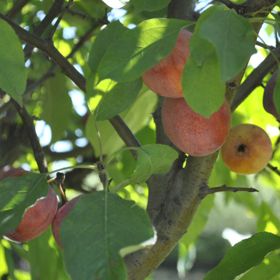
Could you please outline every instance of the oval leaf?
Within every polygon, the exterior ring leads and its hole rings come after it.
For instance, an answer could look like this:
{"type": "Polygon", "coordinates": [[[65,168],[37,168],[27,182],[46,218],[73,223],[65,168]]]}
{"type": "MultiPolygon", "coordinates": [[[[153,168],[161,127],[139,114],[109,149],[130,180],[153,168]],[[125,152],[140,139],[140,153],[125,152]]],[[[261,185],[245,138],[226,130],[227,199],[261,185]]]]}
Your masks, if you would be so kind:
{"type": "Polygon", "coordinates": [[[46,176],[42,174],[32,173],[28,173],[18,177],[12,177],[6,178],[0,181],[0,235],[3,235],[15,229],[19,223],[21,219],[26,208],[33,204],[40,197],[45,196],[47,192],[49,187],[47,183],[46,176]]]}
{"type": "Polygon", "coordinates": [[[45,83],[43,100],[42,105],[42,118],[51,126],[52,134],[52,143],[60,139],[64,136],[65,131],[69,126],[69,122],[72,116],[72,103],[70,98],[68,94],[67,84],[67,80],[66,80],[64,75],[58,72],[54,77],[50,79],[45,83]],[[61,109],[63,105],[63,110],[61,109]]]}
{"type": "Polygon", "coordinates": [[[61,229],[61,236],[66,267],[73,280],[103,279],[110,280],[123,280],[127,279],[124,262],[120,255],[120,250],[126,247],[139,244],[153,237],[154,233],[147,213],[130,201],[124,200],[111,193],[97,192],[87,195],[82,195],[75,207],[63,221],[61,229]]]}
{"type": "Polygon", "coordinates": [[[0,63],[2,66],[0,72],[0,88],[12,97],[19,103],[22,104],[22,95],[24,92],[26,85],[27,76],[27,72],[24,66],[24,57],[20,41],[12,28],[4,20],[0,19],[0,32],[1,36],[0,51],[0,63]]]}
{"type": "Polygon", "coordinates": [[[134,80],[140,77],[144,71],[151,67],[158,62],[170,52],[176,41],[180,29],[189,24],[186,21],[174,19],[150,19],[142,22],[135,28],[127,31],[107,49],[105,54],[100,63],[98,70],[101,79],[110,78],[117,81],[129,81],[134,80]]]}
{"type": "Polygon", "coordinates": [[[254,46],[255,46],[256,35],[252,26],[245,18],[237,14],[233,9],[229,9],[224,6],[213,6],[206,10],[199,19],[196,26],[195,33],[196,33],[203,38],[207,39],[215,48],[221,67],[221,75],[223,80],[227,81],[233,78],[246,66],[251,55],[256,51],[254,46]]]}
{"type": "Polygon", "coordinates": [[[136,99],[142,86],[142,81],[138,79],[134,81],[125,83],[117,83],[111,80],[104,80],[95,88],[98,90],[102,89],[102,92],[105,94],[96,109],[96,120],[106,120],[111,118],[122,112],[130,107],[136,99]]]}
{"type": "Polygon", "coordinates": [[[267,232],[261,232],[263,233],[258,233],[247,239],[240,242],[228,250],[226,254],[220,263],[212,270],[208,272],[204,280],[225,280],[223,279],[233,280],[237,276],[245,272],[249,269],[258,264],[262,261],[266,254],[272,251],[280,248],[280,237],[267,232]]]}
{"type": "Polygon", "coordinates": [[[238,279],[241,280],[265,280],[263,279],[271,280],[275,280],[279,279],[280,273],[280,269],[279,271],[280,265],[280,261],[279,254],[276,254],[270,253],[264,260],[260,265],[256,266],[251,269],[240,278],[238,279]],[[279,277],[274,277],[277,276],[279,277]]]}
{"type": "Polygon", "coordinates": [[[149,145],[144,145],[140,147],[137,151],[138,156],[137,158],[136,167],[132,175],[131,180],[134,183],[138,183],[146,181],[151,175],[156,174],[166,173],[171,167],[176,158],[178,157],[178,153],[174,149],[169,146],[161,144],[147,144],[149,145]]]}
{"type": "Polygon", "coordinates": [[[196,35],[193,35],[190,42],[191,56],[187,61],[185,68],[184,68],[182,81],[184,97],[186,101],[193,110],[203,116],[208,117],[220,108],[224,101],[225,89],[225,85],[220,76],[220,66],[214,49],[210,43],[196,35]]]}

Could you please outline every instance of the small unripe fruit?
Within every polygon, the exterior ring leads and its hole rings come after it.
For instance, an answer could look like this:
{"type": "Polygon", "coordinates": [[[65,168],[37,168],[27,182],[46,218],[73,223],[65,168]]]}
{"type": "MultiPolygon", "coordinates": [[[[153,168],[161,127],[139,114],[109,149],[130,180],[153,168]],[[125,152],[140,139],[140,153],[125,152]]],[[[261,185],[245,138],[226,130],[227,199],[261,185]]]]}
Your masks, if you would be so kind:
{"type": "Polygon", "coordinates": [[[263,100],[263,106],[266,111],[271,114],[278,120],[280,121],[280,115],[277,111],[275,106],[273,98],[274,96],[274,91],[278,75],[278,71],[276,71],[271,77],[266,86],[264,91],[263,100]]]}
{"type": "MultiPolygon", "coordinates": [[[[47,196],[38,199],[35,203],[25,210],[25,212],[19,224],[15,230],[5,235],[5,236],[14,241],[20,242],[24,242],[29,241],[37,237],[45,231],[51,223],[54,217],[57,210],[58,203],[57,196],[53,189],[49,189],[47,196]]],[[[21,176],[27,172],[22,169],[18,168],[10,168],[9,170],[0,170],[0,179],[5,179],[3,178],[10,177],[21,176]]]]}
{"type": "Polygon", "coordinates": [[[231,111],[227,102],[224,103],[217,112],[213,113],[208,119],[193,111],[183,98],[176,99],[172,98],[165,98],[162,107],[162,121],[165,133],[173,144],[180,150],[193,156],[205,156],[213,153],[219,149],[224,142],[230,127],[231,111]]]}
{"type": "Polygon", "coordinates": [[[160,62],[144,73],[143,80],[146,86],[156,93],[162,96],[175,98],[179,98],[183,96],[183,91],[181,81],[183,70],[190,52],[189,47],[189,42],[192,34],[188,30],[182,29],[179,34],[175,46],[167,57],[163,58],[160,62]]]}
{"type": "Polygon", "coordinates": [[[52,231],[55,239],[57,243],[61,248],[62,246],[62,245],[60,237],[60,229],[62,221],[66,218],[69,213],[74,207],[78,201],[80,197],[81,196],[78,196],[64,204],[57,212],[53,220],[52,225],[52,231]]]}
{"type": "Polygon", "coordinates": [[[272,154],[272,145],[269,137],[265,131],[261,128],[255,125],[251,124],[241,124],[231,129],[224,145],[221,150],[221,155],[224,162],[227,167],[231,170],[237,173],[244,174],[251,174],[256,173],[262,170],[267,164],[271,158],[272,154]]]}

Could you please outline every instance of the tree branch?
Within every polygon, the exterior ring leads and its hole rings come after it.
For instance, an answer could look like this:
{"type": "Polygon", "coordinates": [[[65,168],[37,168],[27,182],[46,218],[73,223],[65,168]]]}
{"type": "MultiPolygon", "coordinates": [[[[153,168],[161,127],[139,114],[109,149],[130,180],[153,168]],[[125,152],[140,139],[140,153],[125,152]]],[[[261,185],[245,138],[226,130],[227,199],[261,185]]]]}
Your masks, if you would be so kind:
{"type": "Polygon", "coordinates": [[[211,194],[213,194],[219,192],[258,192],[258,190],[254,188],[242,187],[231,187],[224,185],[217,187],[210,188],[206,185],[205,185],[200,189],[200,194],[202,199],[203,198],[208,195],[211,194]]]}
{"type": "Polygon", "coordinates": [[[11,18],[15,17],[18,12],[28,3],[28,0],[18,0],[13,6],[6,14],[7,17],[11,18]]]}
{"type": "Polygon", "coordinates": [[[31,145],[38,168],[41,173],[47,173],[48,171],[47,165],[42,147],[41,146],[38,137],[36,133],[35,128],[33,121],[33,119],[26,110],[25,108],[20,106],[16,101],[12,100],[12,101],[22,120],[25,126],[31,145]]]}
{"type": "MultiPolygon", "coordinates": [[[[40,35],[42,38],[42,36],[47,28],[50,26],[54,18],[59,15],[63,7],[64,0],[57,0],[55,1],[54,1],[48,12],[42,21],[35,27],[34,28],[32,33],[36,35],[40,35]]],[[[33,45],[28,45],[30,44],[26,45],[24,49],[25,57],[28,58],[30,57],[33,49],[33,45]]]]}
{"type": "MultiPolygon", "coordinates": [[[[182,161],[178,159],[168,173],[163,175],[154,175],[148,180],[149,190],[148,212],[156,229],[157,235],[157,241],[152,247],[135,253],[126,257],[126,262],[128,270],[128,275],[130,280],[142,280],[154,270],[162,262],[175,246],[186,231],[190,224],[197,208],[201,201],[201,196],[200,192],[201,186],[207,184],[211,171],[215,163],[218,153],[213,154],[205,157],[188,157],[185,168],[183,168],[182,161]],[[154,202],[156,207],[152,206],[154,202]]],[[[230,84],[227,85],[226,92],[229,100],[235,95],[236,89],[240,84],[244,70],[233,80],[234,87],[230,84]]],[[[157,123],[157,134],[160,138],[156,140],[165,142],[166,138],[161,126],[157,123]]],[[[169,8],[176,7],[176,9],[183,9],[179,4],[180,0],[173,0],[170,4],[169,8]]],[[[170,16],[176,15],[181,16],[181,11],[169,11],[170,16]]],[[[258,24],[254,26],[258,30],[261,24],[258,24]]],[[[192,6],[189,1],[186,1],[190,7],[192,6]]]]}
{"type": "Polygon", "coordinates": [[[267,166],[267,168],[273,171],[276,175],[280,176],[280,171],[277,167],[272,165],[273,164],[268,163],[267,166]]]}
{"type": "MultiPolygon", "coordinates": [[[[68,61],[52,44],[25,30],[10,20],[4,15],[0,14],[0,18],[4,19],[7,22],[12,26],[19,37],[24,41],[31,44],[41,50],[45,52],[64,72],[82,91],[86,92],[86,81],[83,75],[73,66],[68,61]]],[[[116,116],[109,120],[115,129],[120,129],[120,131],[116,130],[119,135],[123,140],[126,143],[129,138],[130,138],[129,142],[135,144],[139,142],[137,140],[126,124],[122,120],[119,116],[116,116]]]]}
{"type": "MultiPolygon", "coordinates": [[[[103,23],[103,19],[102,21],[98,21],[92,24],[92,26],[81,36],[79,40],[74,46],[71,51],[66,57],[66,59],[68,59],[74,56],[74,55],[84,44],[87,40],[89,40],[92,33],[99,25],[101,23],[103,23]]],[[[43,84],[45,81],[51,77],[53,77],[57,66],[56,64],[53,64],[46,72],[37,80],[35,82],[28,85],[24,94],[28,94],[29,92],[33,92],[36,88],[43,84]]]]}
{"type": "Polygon", "coordinates": [[[246,79],[239,87],[235,96],[232,102],[231,107],[232,111],[234,111],[250,94],[257,86],[261,85],[262,81],[263,78],[270,72],[273,67],[277,65],[277,63],[280,58],[280,48],[276,48],[276,49],[272,51],[259,66],[252,71],[252,72],[246,79]]]}

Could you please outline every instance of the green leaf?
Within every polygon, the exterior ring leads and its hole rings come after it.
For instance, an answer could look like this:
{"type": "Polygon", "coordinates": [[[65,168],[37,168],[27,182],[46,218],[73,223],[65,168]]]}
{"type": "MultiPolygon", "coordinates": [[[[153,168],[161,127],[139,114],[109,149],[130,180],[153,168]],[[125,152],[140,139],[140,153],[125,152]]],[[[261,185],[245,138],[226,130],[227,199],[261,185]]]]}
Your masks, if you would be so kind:
{"type": "MultiPolygon", "coordinates": [[[[95,151],[95,155],[97,156],[101,153],[109,155],[121,148],[124,144],[120,137],[112,126],[109,121],[96,121],[95,117],[92,113],[87,121],[86,128],[86,135],[89,140],[93,146],[95,151]]],[[[130,108],[124,112],[120,114],[120,115],[126,123],[133,133],[135,133],[145,126],[150,118],[156,104],[157,98],[155,94],[150,91],[146,91],[140,95],[130,108]]]]}
{"type": "Polygon", "coordinates": [[[131,82],[123,83],[118,83],[114,81],[110,80],[104,80],[95,88],[98,90],[102,89],[103,93],[105,93],[101,101],[96,109],[96,120],[106,120],[111,118],[122,112],[130,107],[136,99],[142,86],[142,80],[136,80],[131,82]]]}
{"type": "Polygon", "coordinates": [[[198,209],[193,218],[193,220],[187,232],[182,238],[180,241],[180,245],[184,245],[185,248],[188,248],[191,244],[195,242],[199,235],[203,230],[208,220],[211,210],[214,205],[214,197],[212,196],[208,196],[204,199],[203,199],[198,209]]]}
{"type": "Polygon", "coordinates": [[[76,2],[75,0],[75,5],[79,8],[84,12],[88,14],[93,18],[95,19],[99,19],[103,18],[106,12],[106,5],[102,2],[98,0],[77,0],[76,2]]]}
{"type": "Polygon", "coordinates": [[[275,276],[280,275],[280,269],[279,271],[280,265],[280,261],[279,254],[276,254],[270,253],[264,260],[260,265],[256,266],[251,269],[240,278],[239,280],[264,280],[264,279],[268,280],[272,280],[275,276]]]}
{"type": "Polygon", "coordinates": [[[224,6],[212,6],[202,14],[197,23],[195,33],[201,37],[208,40],[215,48],[221,67],[221,75],[223,80],[227,81],[233,78],[246,66],[251,55],[256,51],[254,45],[255,45],[256,35],[251,24],[243,17],[237,14],[233,9],[229,9],[224,6]]]}
{"type": "Polygon", "coordinates": [[[172,19],[150,19],[142,22],[135,28],[131,30],[128,30],[121,35],[119,39],[114,42],[107,50],[99,65],[98,71],[102,79],[109,78],[118,81],[129,81],[134,80],[140,77],[144,71],[151,67],[158,62],[170,52],[176,41],[179,32],[181,28],[188,25],[187,21],[172,19]]]}
{"type": "Polygon", "coordinates": [[[111,193],[105,193],[104,191],[81,196],[75,207],[62,222],[61,231],[61,236],[66,267],[73,280],[101,279],[112,280],[123,280],[127,279],[125,266],[120,254],[121,249],[131,246],[137,245],[153,237],[153,230],[147,213],[132,202],[124,200],[117,196],[111,193]]]}
{"type": "Polygon", "coordinates": [[[137,151],[138,156],[137,159],[136,167],[132,175],[131,180],[132,182],[137,183],[143,182],[147,180],[152,174],[157,174],[166,173],[171,167],[173,163],[178,156],[178,152],[169,146],[161,144],[147,144],[149,145],[144,145],[140,147],[137,151]]]}
{"type": "Polygon", "coordinates": [[[39,198],[46,195],[48,191],[49,187],[46,179],[46,175],[34,173],[28,173],[19,177],[12,177],[6,178],[0,181],[0,235],[3,235],[15,229],[19,223],[21,219],[26,208],[33,204],[39,198]]]}
{"type": "Polygon", "coordinates": [[[131,0],[130,2],[134,5],[135,11],[135,12],[148,11],[154,11],[162,9],[166,7],[167,7],[171,0],[152,0],[154,1],[146,0],[131,0]]]}
{"type": "Polygon", "coordinates": [[[38,237],[28,242],[28,260],[30,264],[31,270],[32,279],[48,280],[53,279],[66,280],[70,280],[64,269],[63,261],[62,256],[58,251],[53,237],[50,228],[38,237]]]}
{"type": "Polygon", "coordinates": [[[184,68],[182,81],[184,98],[190,107],[196,112],[206,117],[208,117],[219,109],[224,102],[225,89],[225,85],[220,76],[220,66],[214,49],[210,43],[196,35],[193,35],[190,42],[191,56],[187,61],[185,68],[184,68]]]}
{"type": "Polygon", "coordinates": [[[99,32],[91,47],[91,49],[89,55],[88,64],[92,73],[96,74],[96,72],[100,62],[104,55],[108,47],[124,33],[127,29],[120,22],[116,21],[111,23],[105,28],[99,32]]]}
{"type": "Polygon", "coordinates": [[[22,104],[22,96],[24,92],[26,85],[27,76],[27,72],[24,66],[24,57],[20,41],[12,28],[4,20],[0,19],[0,31],[1,35],[0,46],[0,63],[2,66],[0,72],[0,88],[16,100],[20,104],[22,104]]]}
{"type": "Polygon", "coordinates": [[[9,271],[8,270],[8,269],[5,257],[5,249],[6,249],[0,242],[0,264],[1,262],[0,271],[0,276],[1,276],[9,271]]]}
{"type": "Polygon", "coordinates": [[[44,93],[42,105],[42,118],[51,126],[52,134],[52,141],[54,142],[62,138],[66,129],[69,128],[69,122],[71,119],[73,111],[72,107],[72,103],[70,98],[68,94],[68,90],[66,84],[67,81],[65,77],[62,73],[57,73],[54,78],[49,79],[46,83],[44,89],[44,93]]]}
{"type": "Polygon", "coordinates": [[[249,238],[240,242],[228,250],[226,254],[222,260],[215,268],[208,272],[204,280],[222,280],[226,279],[229,280],[233,279],[240,274],[245,272],[249,269],[258,264],[262,261],[266,254],[272,251],[280,248],[280,237],[267,232],[262,232],[256,234],[249,238]]]}

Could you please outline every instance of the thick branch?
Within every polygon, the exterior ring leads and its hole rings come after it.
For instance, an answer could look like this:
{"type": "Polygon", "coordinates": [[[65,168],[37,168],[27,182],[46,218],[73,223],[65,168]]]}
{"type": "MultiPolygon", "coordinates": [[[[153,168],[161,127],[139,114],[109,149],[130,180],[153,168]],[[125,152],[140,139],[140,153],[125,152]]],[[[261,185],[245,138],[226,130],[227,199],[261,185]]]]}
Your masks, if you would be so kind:
{"type": "Polygon", "coordinates": [[[277,63],[280,58],[280,48],[276,48],[278,49],[273,50],[257,68],[252,71],[252,72],[246,79],[239,87],[231,105],[231,108],[233,112],[250,94],[257,86],[261,85],[262,81],[262,80],[271,70],[277,63]]]}
{"type": "MultiPolygon", "coordinates": [[[[126,261],[130,280],[142,280],[154,270],[162,262],[175,246],[186,231],[191,222],[193,216],[201,200],[200,190],[207,182],[216,159],[217,153],[205,157],[197,158],[188,156],[186,168],[183,168],[180,160],[175,162],[169,173],[161,176],[154,175],[148,182],[149,188],[149,198],[148,211],[155,227],[157,232],[157,240],[154,246],[145,250],[127,256],[126,261]],[[156,190],[158,187],[161,191],[156,190]]],[[[239,85],[243,75],[243,70],[234,80],[232,84],[230,84],[227,85],[226,92],[229,99],[235,95],[236,89],[239,85]],[[232,87],[233,83],[236,87],[232,87]]],[[[162,138],[156,140],[162,142],[167,142],[161,126],[157,124],[157,135],[162,138]]],[[[168,8],[177,7],[176,9],[181,9],[180,5],[176,5],[181,1],[173,0],[168,8]]],[[[181,11],[169,11],[169,15],[181,16],[181,11]]],[[[258,30],[261,24],[257,24],[255,28],[258,30]]],[[[188,0],[187,3],[191,6],[188,0]]],[[[220,188],[215,191],[221,190],[220,188]]]]}
{"type": "Polygon", "coordinates": [[[182,236],[186,231],[201,200],[199,193],[200,191],[200,187],[206,183],[216,159],[217,153],[209,156],[201,158],[190,157],[188,160],[186,169],[182,169],[176,172],[172,171],[169,174],[165,175],[165,180],[161,180],[162,183],[168,184],[166,199],[162,203],[160,212],[154,220],[154,225],[157,231],[157,243],[150,249],[141,251],[127,257],[126,260],[129,278],[131,280],[142,280],[163,261],[176,245],[182,236]]]}

